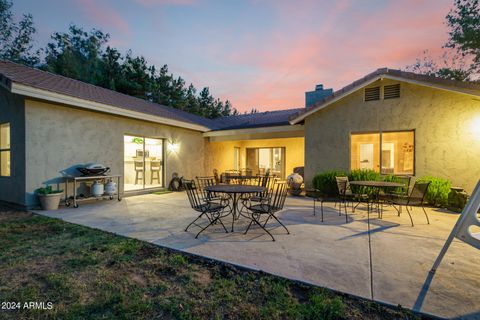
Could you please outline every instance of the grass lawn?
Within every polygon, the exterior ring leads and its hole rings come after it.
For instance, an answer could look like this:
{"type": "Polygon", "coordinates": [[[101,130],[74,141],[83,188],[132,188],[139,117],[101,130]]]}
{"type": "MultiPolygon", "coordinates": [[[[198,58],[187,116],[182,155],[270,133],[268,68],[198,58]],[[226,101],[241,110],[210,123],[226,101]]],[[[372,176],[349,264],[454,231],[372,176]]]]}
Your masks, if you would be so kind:
{"type": "Polygon", "coordinates": [[[258,272],[247,271],[209,260],[178,253],[144,242],[135,240],[37,215],[0,209],[0,271],[0,302],[20,302],[21,306],[18,310],[0,310],[0,319],[25,318],[43,318],[80,319],[104,318],[127,319],[277,319],[410,319],[415,317],[408,311],[390,309],[374,303],[337,294],[327,290],[308,286],[258,272]],[[23,309],[24,302],[52,302],[54,307],[48,310],[23,309]]]}

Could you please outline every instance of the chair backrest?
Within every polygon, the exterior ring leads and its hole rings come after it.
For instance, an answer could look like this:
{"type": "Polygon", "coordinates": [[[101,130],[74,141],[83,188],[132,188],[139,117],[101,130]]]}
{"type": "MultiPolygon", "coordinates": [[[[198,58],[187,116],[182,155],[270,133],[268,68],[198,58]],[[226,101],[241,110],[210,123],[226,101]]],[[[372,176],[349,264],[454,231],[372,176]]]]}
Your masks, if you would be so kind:
{"type": "Polygon", "coordinates": [[[335,177],[336,179],[337,186],[338,192],[340,196],[344,196],[346,193],[350,188],[348,177],[335,177]]]}
{"type": "Polygon", "coordinates": [[[287,182],[285,181],[275,181],[272,188],[270,192],[271,195],[269,203],[270,210],[272,210],[272,212],[276,212],[281,210],[283,209],[287,194],[288,190],[287,182]]]}
{"type": "Polygon", "coordinates": [[[134,162],[134,166],[135,170],[139,171],[143,171],[144,167],[144,162],[139,160],[135,160],[134,162]]]}
{"type": "Polygon", "coordinates": [[[406,176],[395,176],[395,182],[398,182],[404,184],[404,187],[401,187],[396,190],[399,192],[400,192],[405,195],[409,195],[410,193],[411,184],[412,180],[412,176],[404,175],[406,176]]]}
{"type": "Polygon", "coordinates": [[[197,182],[197,186],[199,190],[203,195],[203,196],[205,199],[210,197],[211,195],[211,193],[206,191],[204,187],[216,185],[216,181],[214,176],[210,176],[200,177],[197,176],[196,178],[197,182]]]}
{"type": "Polygon", "coordinates": [[[162,160],[152,160],[150,164],[151,168],[151,170],[155,170],[156,171],[160,170],[162,162],[160,161],[162,160]]]}
{"type": "Polygon", "coordinates": [[[204,203],[203,199],[200,193],[193,180],[183,180],[183,186],[184,186],[190,203],[192,208],[196,210],[198,210],[204,203]]]}
{"type": "Polygon", "coordinates": [[[411,205],[417,204],[419,205],[423,203],[430,184],[430,182],[415,182],[415,183],[411,192],[408,198],[408,204],[411,205]]]}

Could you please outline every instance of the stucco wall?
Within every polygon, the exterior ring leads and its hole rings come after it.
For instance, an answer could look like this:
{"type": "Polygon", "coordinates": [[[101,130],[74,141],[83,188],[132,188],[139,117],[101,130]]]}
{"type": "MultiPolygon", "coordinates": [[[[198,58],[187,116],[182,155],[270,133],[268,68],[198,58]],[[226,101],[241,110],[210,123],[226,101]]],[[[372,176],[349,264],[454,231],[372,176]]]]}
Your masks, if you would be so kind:
{"type": "Polygon", "coordinates": [[[24,203],[25,181],[25,129],[24,122],[25,116],[24,101],[23,97],[9,93],[6,89],[0,86],[0,123],[10,122],[11,140],[10,139],[11,148],[11,177],[0,177],[0,200],[14,204],[18,204],[22,205],[24,203]]]}
{"type": "Polygon", "coordinates": [[[273,147],[285,147],[285,167],[286,175],[292,173],[294,167],[303,166],[304,164],[304,138],[282,138],[280,139],[267,139],[247,140],[212,142],[206,142],[206,148],[205,161],[207,174],[212,174],[214,168],[222,172],[226,170],[233,169],[234,165],[234,147],[240,147],[240,164],[242,168],[246,167],[246,148],[273,147]]]}
{"type": "Polygon", "coordinates": [[[36,203],[36,199],[33,195],[34,190],[43,184],[57,181],[61,171],[76,165],[94,162],[103,164],[110,167],[112,174],[123,174],[124,168],[124,159],[123,154],[125,134],[161,138],[179,143],[179,151],[175,153],[167,150],[165,159],[166,181],[166,187],[174,171],[188,178],[203,174],[204,164],[204,139],[200,132],[164,125],[71,108],[32,100],[26,100],[25,105],[26,129],[27,137],[26,141],[27,173],[26,185],[27,195],[26,204],[31,205],[36,203]]]}
{"type": "MultiPolygon", "coordinates": [[[[315,173],[333,169],[350,170],[350,133],[359,132],[401,130],[415,130],[415,176],[420,177],[426,175],[431,175],[450,179],[454,185],[465,187],[470,193],[480,177],[480,99],[473,99],[472,97],[455,93],[401,82],[401,97],[396,99],[363,102],[363,90],[358,91],[320,111],[306,118],[305,125],[305,171],[307,183],[310,184],[315,173]]],[[[381,85],[396,83],[389,80],[382,80],[381,85]]],[[[372,85],[379,85],[380,81],[372,85]]]]}

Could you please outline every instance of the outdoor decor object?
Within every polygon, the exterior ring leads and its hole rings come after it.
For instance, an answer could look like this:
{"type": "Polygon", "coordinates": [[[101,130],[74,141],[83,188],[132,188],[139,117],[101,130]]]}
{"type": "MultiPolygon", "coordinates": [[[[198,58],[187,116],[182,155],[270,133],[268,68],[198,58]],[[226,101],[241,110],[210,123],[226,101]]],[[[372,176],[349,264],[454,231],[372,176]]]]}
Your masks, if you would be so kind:
{"type": "Polygon", "coordinates": [[[91,188],[91,192],[92,196],[97,197],[99,197],[103,195],[104,193],[104,184],[97,180],[92,184],[91,188]]]}
{"type": "Polygon", "coordinates": [[[104,190],[107,195],[111,196],[115,195],[115,194],[117,190],[117,184],[112,180],[114,179],[110,179],[105,185],[105,190],[104,190]]]}
{"type": "Polygon", "coordinates": [[[174,191],[180,191],[184,190],[183,179],[184,181],[183,177],[179,177],[178,173],[174,172],[172,175],[172,178],[169,184],[169,190],[174,191]]]}
{"type": "Polygon", "coordinates": [[[120,189],[122,177],[121,175],[109,175],[107,176],[99,175],[97,176],[83,176],[79,177],[75,176],[64,176],[65,184],[65,204],[68,208],[72,203],[74,208],[78,208],[78,202],[82,201],[86,201],[94,199],[97,200],[113,200],[116,193],[118,201],[121,201],[122,197],[122,192],[120,189]],[[82,195],[77,194],[77,189],[80,183],[90,183],[92,182],[90,196],[88,197],[82,197],[82,195]],[[113,193],[113,184],[109,185],[109,189],[108,193],[105,193],[105,188],[104,183],[108,181],[112,181],[116,179],[116,189],[113,193]],[[72,189],[70,194],[69,192],[70,182],[73,188],[72,189]]]}
{"type": "Polygon", "coordinates": [[[38,189],[37,192],[41,206],[43,210],[57,210],[59,206],[60,200],[63,194],[63,190],[52,190],[52,186],[46,186],[48,187],[38,189]]]}
{"type": "Polygon", "coordinates": [[[79,167],[76,169],[84,175],[84,176],[101,175],[105,174],[111,169],[101,164],[91,164],[83,167],[79,167]]]}
{"type": "Polygon", "coordinates": [[[459,187],[451,187],[451,191],[448,195],[448,209],[452,211],[459,212],[461,212],[465,206],[468,200],[468,195],[463,188],[459,187]]]}
{"type": "Polygon", "coordinates": [[[301,187],[303,183],[303,177],[298,173],[291,173],[287,178],[288,190],[291,195],[298,196],[300,195],[302,191],[301,187]]]}

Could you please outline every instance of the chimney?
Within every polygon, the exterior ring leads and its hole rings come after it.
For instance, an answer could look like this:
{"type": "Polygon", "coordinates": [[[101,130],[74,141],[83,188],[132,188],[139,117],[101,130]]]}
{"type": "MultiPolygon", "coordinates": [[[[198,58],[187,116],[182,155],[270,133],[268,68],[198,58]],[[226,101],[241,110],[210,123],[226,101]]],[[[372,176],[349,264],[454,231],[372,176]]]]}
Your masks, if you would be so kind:
{"type": "Polygon", "coordinates": [[[320,101],[333,93],[333,89],[325,89],[323,88],[323,84],[317,84],[314,91],[310,91],[305,93],[305,108],[309,108],[313,106],[320,101]]]}

